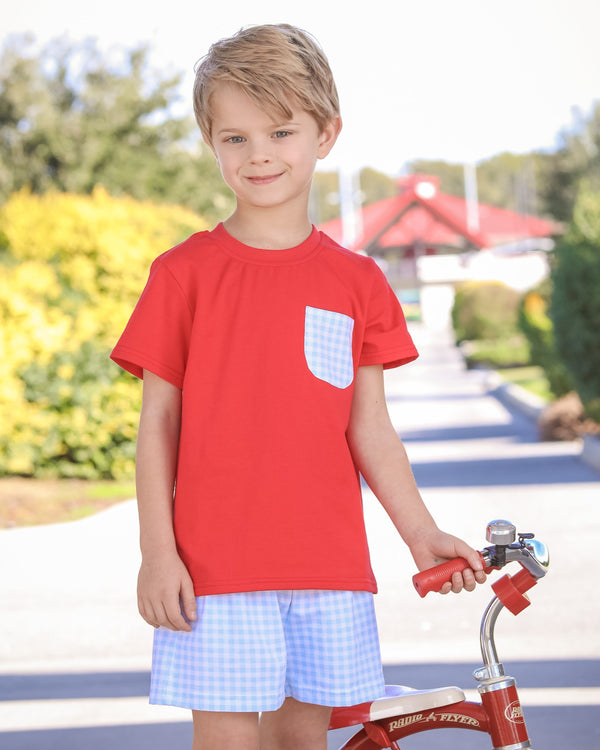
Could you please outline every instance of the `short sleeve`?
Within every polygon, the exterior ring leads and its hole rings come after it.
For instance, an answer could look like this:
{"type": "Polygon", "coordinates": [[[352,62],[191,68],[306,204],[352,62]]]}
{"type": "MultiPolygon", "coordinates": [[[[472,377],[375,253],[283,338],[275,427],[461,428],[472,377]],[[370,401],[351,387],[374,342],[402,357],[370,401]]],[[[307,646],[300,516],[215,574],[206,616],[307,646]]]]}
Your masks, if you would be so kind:
{"type": "Polygon", "coordinates": [[[113,361],[138,378],[142,378],[144,368],[150,371],[179,388],[183,386],[192,325],[192,314],[184,293],[173,274],[159,259],[152,265],[148,281],[124,331],[110,355],[113,361]]]}
{"type": "Polygon", "coordinates": [[[418,357],[418,352],[408,331],[404,314],[398,298],[379,267],[372,260],[372,282],[368,305],[365,328],[359,366],[382,364],[385,370],[411,362],[418,357]]]}

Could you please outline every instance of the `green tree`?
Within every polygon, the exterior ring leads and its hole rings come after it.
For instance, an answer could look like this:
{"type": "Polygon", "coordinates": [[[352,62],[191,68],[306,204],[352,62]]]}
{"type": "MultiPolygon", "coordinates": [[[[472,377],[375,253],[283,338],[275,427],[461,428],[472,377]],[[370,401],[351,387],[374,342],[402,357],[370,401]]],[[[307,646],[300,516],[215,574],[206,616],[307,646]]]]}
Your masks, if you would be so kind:
{"type": "Polygon", "coordinates": [[[359,179],[360,188],[362,195],[364,205],[369,205],[378,201],[392,197],[398,193],[398,188],[396,180],[370,167],[366,167],[360,170],[359,179]]]}
{"type": "MultiPolygon", "coordinates": [[[[340,217],[341,212],[339,185],[339,176],[337,172],[316,172],[314,176],[311,197],[311,213],[313,221],[318,224],[340,217]]],[[[370,167],[361,168],[358,176],[357,187],[359,194],[357,198],[363,206],[369,205],[376,202],[396,195],[398,191],[397,182],[393,178],[370,167]]]]}
{"type": "Polygon", "coordinates": [[[440,181],[440,190],[445,193],[460,197],[464,197],[464,176],[463,165],[451,163],[441,160],[434,160],[420,159],[408,163],[407,167],[411,174],[423,174],[438,177],[440,181]]]}
{"type": "Polygon", "coordinates": [[[568,231],[557,247],[555,264],[552,274],[554,288],[551,306],[557,348],[572,377],[576,389],[589,416],[600,422],[600,348],[598,344],[598,333],[600,329],[600,189],[592,187],[587,181],[581,185],[575,206],[573,220],[568,231]]]}
{"type": "Polygon", "coordinates": [[[542,184],[542,197],[549,211],[556,219],[567,222],[571,221],[581,181],[585,180],[596,189],[600,189],[600,101],[595,103],[587,116],[576,110],[574,125],[569,129],[563,130],[559,135],[559,147],[550,157],[551,164],[547,174],[547,178],[542,184]]]}
{"type": "Polygon", "coordinates": [[[539,209],[536,194],[536,166],[534,154],[519,155],[508,152],[504,152],[482,162],[477,166],[478,189],[480,202],[525,214],[537,215],[539,209]]]}
{"type": "Polygon", "coordinates": [[[0,56],[0,202],[25,185],[38,194],[51,188],[76,193],[90,193],[96,185],[103,185],[111,194],[181,203],[212,219],[222,217],[232,205],[231,195],[222,182],[212,153],[201,141],[192,117],[174,115],[182,74],[163,75],[150,68],[148,47],[144,46],[128,51],[121,51],[116,62],[106,59],[93,41],[73,44],[63,39],[55,40],[36,54],[31,38],[19,37],[10,40],[0,56]]]}
{"type": "Polygon", "coordinates": [[[337,172],[327,172],[317,171],[314,175],[312,185],[310,203],[310,208],[311,220],[316,224],[321,224],[339,217],[340,213],[339,178],[337,172]]]}
{"type": "MultiPolygon", "coordinates": [[[[477,163],[477,178],[478,200],[482,203],[506,209],[534,215],[552,215],[541,194],[540,186],[543,186],[552,167],[552,157],[546,153],[514,154],[506,152],[477,163]]],[[[437,160],[417,160],[409,164],[410,173],[421,173],[440,177],[440,191],[462,198],[465,194],[464,166],[437,160]]]]}

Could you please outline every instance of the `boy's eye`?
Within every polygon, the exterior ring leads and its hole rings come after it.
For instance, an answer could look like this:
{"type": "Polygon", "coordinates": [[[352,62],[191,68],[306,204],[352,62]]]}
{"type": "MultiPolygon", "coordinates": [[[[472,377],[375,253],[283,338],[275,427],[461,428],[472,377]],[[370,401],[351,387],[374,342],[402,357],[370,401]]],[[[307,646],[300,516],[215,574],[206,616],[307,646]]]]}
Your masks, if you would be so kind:
{"type": "Polygon", "coordinates": [[[274,136],[276,139],[283,138],[284,138],[290,135],[290,131],[284,130],[280,130],[275,132],[274,136]]]}
{"type": "Polygon", "coordinates": [[[235,144],[237,143],[241,143],[244,141],[243,137],[239,136],[232,136],[228,138],[227,137],[227,142],[235,144]]]}

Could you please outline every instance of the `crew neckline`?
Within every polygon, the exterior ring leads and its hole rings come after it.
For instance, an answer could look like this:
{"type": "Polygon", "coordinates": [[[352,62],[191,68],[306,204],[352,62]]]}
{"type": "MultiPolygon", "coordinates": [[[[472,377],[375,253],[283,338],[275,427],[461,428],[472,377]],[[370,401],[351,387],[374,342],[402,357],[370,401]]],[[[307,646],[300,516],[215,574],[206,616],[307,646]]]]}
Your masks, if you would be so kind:
{"type": "Polygon", "coordinates": [[[228,254],[244,261],[267,265],[283,265],[297,263],[306,260],[316,253],[319,247],[321,238],[321,233],[313,224],[311,233],[303,242],[296,246],[284,249],[265,249],[253,247],[245,244],[234,238],[225,228],[221,221],[211,232],[218,243],[228,254]]]}

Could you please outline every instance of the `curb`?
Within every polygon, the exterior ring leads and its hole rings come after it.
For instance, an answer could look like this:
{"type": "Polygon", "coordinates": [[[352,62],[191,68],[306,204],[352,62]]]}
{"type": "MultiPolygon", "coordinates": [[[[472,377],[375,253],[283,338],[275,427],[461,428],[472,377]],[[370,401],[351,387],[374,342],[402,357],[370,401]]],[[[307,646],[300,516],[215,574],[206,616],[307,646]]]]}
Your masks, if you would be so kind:
{"type": "Polygon", "coordinates": [[[497,398],[500,402],[514,408],[527,417],[536,423],[547,403],[545,400],[538,396],[527,391],[520,386],[510,383],[505,382],[497,373],[492,371],[488,377],[487,384],[490,394],[497,398]]]}
{"type": "MultiPolygon", "coordinates": [[[[506,406],[514,409],[536,423],[547,402],[543,399],[517,385],[505,382],[495,371],[491,370],[487,374],[485,384],[489,394],[506,406]]],[[[581,441],[581,452],[578,458],[588,466],[600,472],[600,437],[595,435],[585,435],[581,441]]]]}
{"type": "Polygon", "coordinates": [[[582,452],[580,457],[583,462],[592,468],[600,470],[600,437],[593,435],[587,435],[583,437],[583,443],[582,452]]]}

